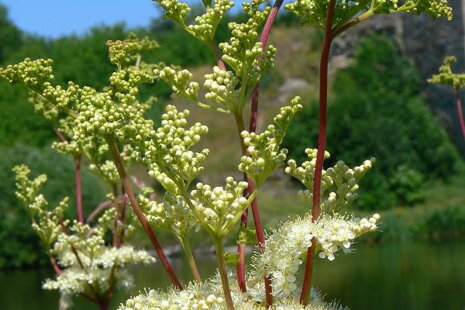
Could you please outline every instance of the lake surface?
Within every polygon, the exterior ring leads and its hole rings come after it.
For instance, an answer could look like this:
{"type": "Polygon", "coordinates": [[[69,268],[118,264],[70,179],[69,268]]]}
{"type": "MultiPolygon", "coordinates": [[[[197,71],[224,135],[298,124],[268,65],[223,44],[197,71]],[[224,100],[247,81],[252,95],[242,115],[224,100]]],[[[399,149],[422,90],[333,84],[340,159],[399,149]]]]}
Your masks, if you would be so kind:
{"type": "MultiPolygon", "coordinates": [[[[326,295],[328,300],[335,299],[354,310],[430,310],[465,310],[465,243],[441,244],[405,244],[357,245],[355,253],[348,255],[341,254],[332,262],[324,261],[318,258],[314,273],[315,285],[326,295]]],[[[43,291],[40,287],[44,279],[52,275],[49,269],[41,270],[9,271],[0,271],[0,310],[40,310],[57,309],[59,295],[55,292],[43,291]]],[[[149,267],[135,267],[136,286],[132,293],[136,293],[144,287],[164,287],[168,282],[160,265],[156,264],[149,267]]],[[[178,273],[185,279],[189,278],[189,272],[182,260],[174,260],[173,264],[178,273]]],[[[214,261],[206,260],[199,262],[201,271],[210,274],[214,272],[214,261]]],[[[81,310],[96,309],[93,304],[77,301],[73,309],[81,310]]],[[[112,310],[131,293],[117,292],[112,310]]]]}

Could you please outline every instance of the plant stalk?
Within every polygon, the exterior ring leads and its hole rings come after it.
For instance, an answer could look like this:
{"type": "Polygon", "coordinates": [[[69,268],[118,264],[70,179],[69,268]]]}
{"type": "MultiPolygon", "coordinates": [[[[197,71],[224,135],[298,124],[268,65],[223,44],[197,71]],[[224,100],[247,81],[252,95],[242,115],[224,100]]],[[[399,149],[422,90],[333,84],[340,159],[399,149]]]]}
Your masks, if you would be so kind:
{"type": "Polygon", "coordinates": [[[83,214],[82,199],[82,191],[81,170],[81,156],[76,156],[75,159],[75,176],[76,198],[77,216],[78,220],[81,224],[85,223],[83,214]]]}
{"type": "MultiPolygon", "coordinates": [[[[330,0],[326,19],[324,37],[320,61],[320,76],[319,109],[319,125],[318,146],[315,171],[314,175],[313,186],[312,215],[312,222],[316,221],[319,215],[321,187],[321,178],[326,145],[327,123],[327,104],[328,82],[328,72],[329,56],[333,37],[332,32],[332,23],[336,2],[336,0],[330,0]]],[[[303,305],[308,305],[311,286],[311,280],[313,267],[314,245],[313,243],[307,252],[307,258],[303,284],[300,299],[300,303],[303,305]]]]}
{"type": "Polygon", "coordinates": [[[223,291],[225,298],[226,303],[229,310],[235,310],[235,308],[232,299],[226,268],[224,256],[223,242],[222,238],[215,238],[215,247],[217,259],[218,266],[222,284],[223,291]]]}
{"type": "Polygon", "coordinates": [[[456,104],[457,112],[461,129],[462,134],[464,139],[465,139],[465,122],[462,108],[462,104],[459,90],[456,90],[456,104]]]}
{"type": "MultiPolygon", "coordinates": [[[[268,16],[261,34],[260,39],[264,51],[267,45],[268,39],[273,25],[279,11],[283,3],[283,0],[276,0],[268,16]]],[[[265,242],[264,231],[261,223],[257,199],[254,199],[251,206],[257,237],[259,244],[259,250],[263,253],[265,246],[265,242]]],[[[251,98],[251,110],[249,124],[249,132],[256,132],[258,115],[259,95],[259,90],[260,86],[258,82],[254,87],[251,98]]],[[[270,277],[265,277],[264,281],[265,283],[265,292],[266,306],[267,308],[271,306],[273,301],[271,281],[270,277]]],[[[249,188],[248,191],[251,192],[255,189],[255,185],[251,180],[247,180],[249,184],[249,188]]],[[[248,213],[244,212],[246,222],[248,213]]]]}
{"type": "Polygon", "coordinates": [[[115,141],[113,137],[107,137],[107,141],[110,149],[122,183],[132,207],[144,230],[145,231],[154,247],[159,259],[172,282],[177,288],[182,290],[183,287],[173,270],[153,230],[149,224],[138,204],[137,200],[133,191],[117,146],[115,141]]]}
{"type": "Polygon", "coordinates": [[[121,215],[120,220],[122,224],[122,226],[120,236],[119,247],[121,247],[124,243],[125,232],[126,216],[127,194],[126,196],[126,194],[123,186],[121,190],[122,191],[121,206],[121,215]]]}
{"type": "Polygon", "coordinates": [[[196,261],[191,248],[190,243],[187,237],[185,236],[180,236],[179,239],[180,242],[186,255],[186,258],[190,267],[192,273],[195,280],[201,283],[202,279],[197,267],[196,261]]]}
{"type": "Polygon", "coordinates": [[[118,222],[119,204],[117,185],[113,183],[113,192],[114,198],[113,207],[115,211],[113,222],[112,241],[112,246],[115,247],[119,247],[118,228],[118,222]]]}

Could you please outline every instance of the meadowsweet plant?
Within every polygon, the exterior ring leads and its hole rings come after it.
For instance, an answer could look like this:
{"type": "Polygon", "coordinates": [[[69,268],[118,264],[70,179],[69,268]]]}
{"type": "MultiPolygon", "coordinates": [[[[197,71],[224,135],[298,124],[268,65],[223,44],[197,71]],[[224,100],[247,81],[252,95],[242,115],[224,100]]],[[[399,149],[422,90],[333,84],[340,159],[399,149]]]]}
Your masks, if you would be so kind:
{"type": "Polygon", "coordinates": [[[316,290],[310,290],[314,253],[323,259],[334,260],[339,252],[348,252],[357,237],[377,229],[378,213],[366,218],[357,218],[346,210],[356,200],[359,182],[375,161],[370,158],[352,169],[340,160],[332,167],[323,170],[323,161],[330,155],[325,151],[326,139],[327,75],[331,43],[337,35],[373,15],[404,12],[451,18],[451,11],[444,0],[419,1],[323,1],[301,0],[287,4],[287,8],[305,22],[324,29],[320,71],[320,132],[317,150],[309,147],[306,151],[309,160],[301,164],[287,158],[287,152],[281,145],[294,116],[302,109],[301,98],[295,97],[282,107],[269,125],[261,132],[257,132],[260,79],[272,69],[277,48],[267,44],[272,26],[283,1],[277,0],[271,7],[265,0],[254,0],[241,4],[247,18],[242,22],[229,22],[230,36],[226,41],[217,43],[215,34],[219,24],[234,4],[228,0],[204,0],[205,12],[191,20],[189,4],[175,0],[156,0],[166,16],[211,50],[216,62],[200,84],[187,69],[170,64],[145,62],[141,55],[148,52],[157,53],[158,42],[132,35],[125,41],[108,41],[109,57],[115,68],[104,89],[96,89],[71,82],[65,87],[54,84],[53,61],[48,59],[28,60],[0,69],[0,76],[11,83],[21,84],[30,91],[34,109],[50,123],[59,140],[52,147],[75,158],[77,221],[63,219],[67,200],[50,210],[39,190],[45,180],[43,176],[30,180],[25,166],[16,167],[18,196],[25,204],[57,274],[57,279],[45,281],[44,288],[59,289],[63,296],[78,295],[93,301],[102,309],[107,309],[114,287],[130,287],[131,277],[125,266],[130,263],[152,263],[154,258],[128,244],[127,233],[142,227],[173,285],[166,290],[147,290],[121,304],[120,310],[166,309],[343,309],[338,304],[324,302],[316,290]],[[205,125],[190,119],[190,112],[168,104],[158,124],[144,115],[156,99],[141,101],[138,95],[142,84],[155,88],[160,80],[170,85],[174,95],[235,122],[242,156],[238,160],[238,171],[243,172],[243,179],[227,176],[223,185],[200,182],[209,150],[202,147],[202,137],[209,131],[205,125]],[[312,204],[311,210],[302,210],[301,216],[279,224],[277,228],[265,233],[260,217],[257,193],[273,172],[284,165],[286,173],[300,181],[305,189],[297,193],[312,204]],[[109,199],[84,219],[80,172],[82,159],[110,188],[109,199]],[[153,226],[164,228],[174,234],[180,242],[195,280],[184,284],[172,268],[154,231],[153,226]],[[210,278],[201,277],[188,237],[201,229],[207,232],[216,251],[218,273],[210,278]],[[225,237],[236,233],[239,225],[236,271],[228,273],[224,250],[225,237]],[[130,165],[144,167],[149,177],[163,188],[162,194],[134,180],[127,172],[130,165]],[[248,210],[252,213],[257,246],[250,266],[245,265],[245,244],[248,240],[248,210]],[[245,109],[250,101],[250,116],[248,128],[244,119],[245,109]],[[303,263],[305,267],[302,286],[297,279],[303,263]],[[111,235],[110,243],[104,236],[111,235]],[[140,225],[131,224],[136,219],[140,225]]]}
{"type": "Polygon", "coordinates": [[[457,61],[456,57],[452,56],[447,56],[440,67],[439,72],[431,77],[427,82],[434,84],[441,84],[446,85],[452,87],[455,93],[456,105],[457,114],[462,134],[465,140],[465,122],[463,113],[461,97],[460,96],[460,92],[465,86],[465,73],[454,73],[452,69],[452,65],[457,61]]]}
{"type": "Polygon", "coordinates": [[[144,250],[136,250],[133,246],[125,245],[114,246],[105,243],[105,235],[113,229],[115,209],[107,209],[96,223],[83,224],[76,220],[71,221],[63,217],[68,204],[68,197],[64,198],[56,207],[49,209],[46,198],[39,191],[46,181],[46,175],[41,175],[34,179],[30,179],[30,170],[26,165],[13,167],[16,174],[17,196],[25,205],[32,222],[32,227],[39,237],[45,250],[56,273],[56,279],[47,279],[43,285],[43,289],[54,290],[59,290],[63,299],[68,300],[77,295],[94,302],[102,309],[107,309],[112,295],[116,287],[131,288],[133,284],[133,277],[127,269],[128,265],[134,263],[152,263],[156,260],[144,250]]]}

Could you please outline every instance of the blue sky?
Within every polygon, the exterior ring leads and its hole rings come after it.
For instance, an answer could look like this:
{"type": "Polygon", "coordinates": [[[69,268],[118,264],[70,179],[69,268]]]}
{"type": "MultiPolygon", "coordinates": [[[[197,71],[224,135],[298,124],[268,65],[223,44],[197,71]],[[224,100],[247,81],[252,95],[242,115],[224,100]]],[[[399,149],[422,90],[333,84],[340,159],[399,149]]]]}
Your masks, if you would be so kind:
{"type": "Polygon", "coordinates": [[[44,36],[54,38],[64,35],[71,34],[82,34],[90,27],[95,25],[104,24],[110,25],[119,22],[124,21],[130,27],[148,25],[151,19],[160,15],[160,13],[153,2],[149,0],[0,0],[0,3],[8,7],[10,19],[23,30],[44,36]]]}

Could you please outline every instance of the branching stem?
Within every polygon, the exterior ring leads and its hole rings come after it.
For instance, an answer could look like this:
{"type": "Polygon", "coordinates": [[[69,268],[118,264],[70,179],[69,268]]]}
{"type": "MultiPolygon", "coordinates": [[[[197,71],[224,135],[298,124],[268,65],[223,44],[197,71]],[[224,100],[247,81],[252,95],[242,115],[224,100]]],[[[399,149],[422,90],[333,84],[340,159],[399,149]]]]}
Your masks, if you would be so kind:
{"type": "MultiPolygon", "coordinates": [[[[319,116],[319,125],[318,146],[313,185],[312,216],[312,221],[315,222],[319,216],[321,185],[321,178],[326,144],[327,122],[327,103],[328,81],[328,71],[329,57],[333,35],[332,34],[332,23],[336,2],[336,0],[330,0],[326,19],[324,37],[320,61],[320,71],[319,116]]],[[[314,244],[308,249],[307,258],[303,284],[300,299],[301,304],[306,305],[308,304],[310,292],[313,266],[314,244]]]]}
{"type": "Polygon", "coordinates": [[[173,284],[179,289],[183,289],[183,287],[173,270],[153,230],[144,215],[138,203],[134,193],[128,177],[121,157],[117,146],[115,141],[113,137],[106,137],[107,141],[120,177],[120,178],[132,207],[144,230],[148,236],[152,243],[154,247],[159,259],[170,278],[173,284]]]}

